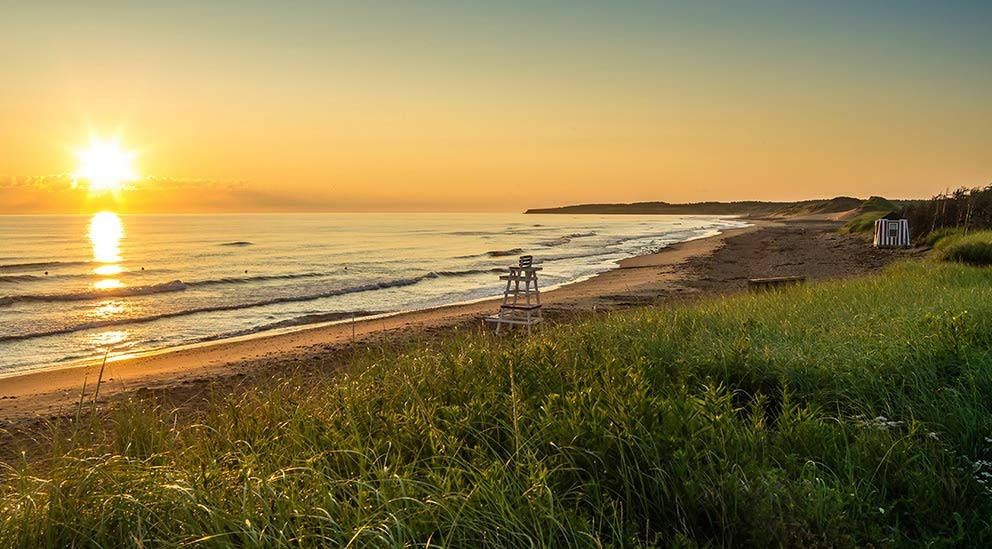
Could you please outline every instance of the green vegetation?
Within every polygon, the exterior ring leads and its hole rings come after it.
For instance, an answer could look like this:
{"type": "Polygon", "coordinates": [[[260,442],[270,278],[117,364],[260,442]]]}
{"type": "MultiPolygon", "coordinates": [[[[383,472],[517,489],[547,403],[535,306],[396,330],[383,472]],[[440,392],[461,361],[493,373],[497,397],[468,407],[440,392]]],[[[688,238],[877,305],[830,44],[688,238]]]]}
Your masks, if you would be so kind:
{"type": "Polygon", "coordinates": [[[891,212],[900,209],[895,203],[885,198],[877,196],[872,196],[861,204],[860,208],[865,211],[874,211],[891,212]]]}
{"type": "Polygon", "coordinates": [[[734,202],[704,202],[680,204],[663,202],[648,202],[609,204],[586,204],[547,208],[528,209],[525,213],[530,214],[637,214],[641,215],[660,214],[738,215],[783,217],[822,214],[836,214],[859,209],[867,213],[881,212],[886,213],[923,202],[902,200],[892,201],[879,197],[872,197],[867,200],[841,196],[830,199],[821,199],[787,202],[742,201],[734,202]]]}
{"type": "Polygon", "coordinates": [[[974,188],[960,188],[950,193],[940,194],[926,201],[919,201],[908,204],[902,209],[902,214],[909,222],[910,229],[914,240],[923,240],[931,232],[945,230],[960,229],[969,231],[984,230],[992,230],[992,185],[984,187],[974,188]]]}
{"type": "Polygon", "coordinates": [[[873,232],[875,221],[892,212],[899,210],[898,206],[892,202],[882,197],[873,196],[862,203],[858,210],[857,216],[848,221],[843,228],[841,232],[852,233],[862,233],[873,232]]]}
{"type": "Polygon", "coordinates": [[[863,202],[861,199],[849,197],[836,197],[832,199],[812,201],[797,203],[774,213],[779,216],[840,213],[849,211],[858,208],[863,202]]]}
{"type": "Polygon", "coordinates": [[[928,242],[932,240],[934,244],[934,253],[938,259],[980,266],[992,265],[992,231],[978,231],[965,234],[962,229],[935,231],[928,235],[928,242]]]}
{"type": "Polygon", "coordinates": [[[952,228],[946,228],[938,229],[927,234],[923,241],[926,246],[932,247],[936,246],[938,242],[946,238],[959,236],[964,234],[964,228],[950,227],[952,228]]]}
{"type": "Polygon", "coordinates": [[[777,215],[786,210],[793,209],[803,209],[821,204],[826,201],[820,200],[812,200],[797,202],[771,202],[755,201],[686,203],[682,204],[662,202],[646,202],[611,204],[586,204],[547,208],[526,209],[525,214],[624,214],[653,215],[657,214],[672,215],[697,214],[702,215],[777,215]]]}
{"type": "Polygon", "coordinates": [[[208,545],[498,546],[797,545],[849,546],[932,543],[983,546],[992,542],[992,270],[951,263],[903,263],[876,277],[798,287],[779,293],[750,295],[586,317],[529,339],[464,333],[437,347],[368,351],[343,376],[290,375],[239,395],[219,396],[200,412],[165,409],[152,401],[121,404],[99,419],[53,426],[54,450],[47,460],[12,464],[0,472],[0,544],[9,547],[202,543],[208,545]]]}

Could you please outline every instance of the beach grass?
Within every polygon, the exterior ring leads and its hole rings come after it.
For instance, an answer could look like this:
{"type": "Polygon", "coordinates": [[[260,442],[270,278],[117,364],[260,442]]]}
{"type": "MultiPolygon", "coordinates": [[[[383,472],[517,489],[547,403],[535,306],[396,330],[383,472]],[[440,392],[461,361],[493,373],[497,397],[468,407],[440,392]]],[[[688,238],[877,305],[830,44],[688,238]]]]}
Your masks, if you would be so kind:
{"type": "Polygon", "coordinates": [[[959,229],[952,232],[943,230],[934,241],[934,254],[938,259],[963,263],[980,266],[992,265],[992,231],[975,231],[967,233],[959,229]]]}
{"type": "Polygon", "coordinates": [[[494,547],[764,545],[783,546],[988,545],[992,534],[992,270],[953,263],[918,261],[897,264],[879,276],[807,285],[783,291],[588,315],[549,327],[532,338],[461,333],[439,344],[367,350],[342,375],[287,374],[238,394],[217,394],[202,410],[171,409],[152,399],[123,402],[98,415],[51,425],[51,457],[8,463],[0,473],[0,544],[10,547],[160,545],[281,545],[494,547]]]}
{"type": "Polygon", "coordinates": [[[928,232],[923,240],[923,244],[930,247],[936,246],[938,242],[948,238],[962,236],[965,230],[961,227],[950,227],[948,228],[943,228],[928,232]]]}

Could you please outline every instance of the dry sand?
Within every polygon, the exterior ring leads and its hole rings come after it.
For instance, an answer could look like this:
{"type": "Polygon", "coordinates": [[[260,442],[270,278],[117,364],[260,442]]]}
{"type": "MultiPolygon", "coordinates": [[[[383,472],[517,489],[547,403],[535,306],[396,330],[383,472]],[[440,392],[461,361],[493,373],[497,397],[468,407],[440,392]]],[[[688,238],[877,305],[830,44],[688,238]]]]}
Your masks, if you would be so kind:
{"type": "MultiPolygon", "coordinates": [[[[622,307],[744,289],[747,278],[801,274],[813,279],[863,274],[877,270],[901,253],[875,250],[859,238],[837,235],[835,221],[752,220],[753,226],[724,232],[718,236],[674,245],[659,252],[622,261],[617,269],[542,294],[546,313],[551,319],[567,317],[567,311],[622,307]]],[[[348,323],[307,328],[286,333],[269,334],[147,354],[108,363],[101,389],[101,400],[150,391],[182,399],[185,394],[201,393],[205,387],[217,388],[234,387],[238,378],[306,363],[328,364],[338,362],[352,345],[359,348],[387,341],[420,340],[442,336],[457,328],[480,326],[481,318],[496,311],[495,299],[348,323]]],[[[91,394],[100,369],[99,364],[47,370],[0,379],[0,422],[11,425],[69,413],[77,404],[85,381],[91,394]]]]}

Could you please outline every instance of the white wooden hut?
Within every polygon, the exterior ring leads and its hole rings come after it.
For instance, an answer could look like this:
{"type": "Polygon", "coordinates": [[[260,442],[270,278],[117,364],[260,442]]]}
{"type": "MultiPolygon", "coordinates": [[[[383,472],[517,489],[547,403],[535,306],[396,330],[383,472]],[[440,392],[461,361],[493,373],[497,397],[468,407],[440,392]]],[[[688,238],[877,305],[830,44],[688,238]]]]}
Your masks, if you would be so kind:
{"type": "Polygon", "coordinates": [[[897,214],[893,212],[875,221],[874,241],[873,242],[874,247],[879,248],[909,247],[911,245],[909,232],[908,221],[897,214]]]}

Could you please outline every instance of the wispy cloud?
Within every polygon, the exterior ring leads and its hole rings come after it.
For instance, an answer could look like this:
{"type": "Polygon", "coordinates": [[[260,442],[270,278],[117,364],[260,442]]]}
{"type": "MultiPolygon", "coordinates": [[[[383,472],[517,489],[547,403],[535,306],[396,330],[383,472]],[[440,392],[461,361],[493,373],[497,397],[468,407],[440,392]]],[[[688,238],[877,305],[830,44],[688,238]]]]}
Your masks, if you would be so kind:
{"type": "MultiPolygon", "coordinates": [[[[217,191],[237,191],[247,189],[247,181],[221,181],[205,179],[185,178],[177,178],[161,176],[146,176],[124,184],[125,190],[194,190],[217,191]]],[[[63,191],[86,187],[85,181],[79,181],[71,173],[28,176],[0,176],[0,189],[12,189],[50,191],[63,191]]]]}
{"type": "Polygon", "coordinates": [[[306,211],[321,210],[327,204],[314,197],[293,197],[280,193],[260,189],[246,181],[234,181],[158,176],[146,176],[125,184],[119,193],[90,193],[87,182],[76,178],[70,173],[35,176],[0,176],[0,213],[72,213],[100,208],[121,208],[131,212],[163,213],[178,212],[267,211],[306,211]]]}
{"type": "Polygon", "coordinates": [[[0,189],[47,190],[52,191],[68,190],[77,187],[72,174],[49,174],[51,175],[33,176],[0,176],[0,189]]]}

